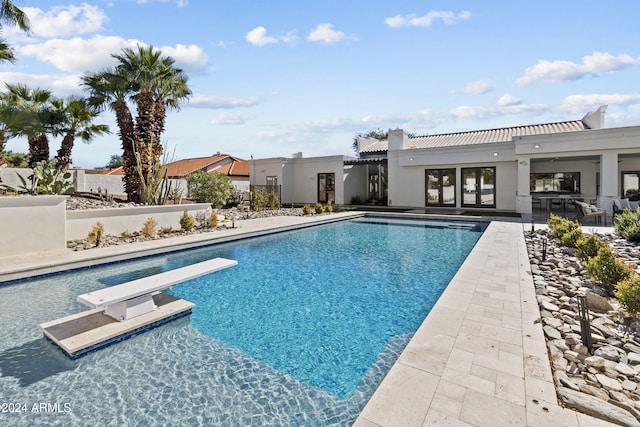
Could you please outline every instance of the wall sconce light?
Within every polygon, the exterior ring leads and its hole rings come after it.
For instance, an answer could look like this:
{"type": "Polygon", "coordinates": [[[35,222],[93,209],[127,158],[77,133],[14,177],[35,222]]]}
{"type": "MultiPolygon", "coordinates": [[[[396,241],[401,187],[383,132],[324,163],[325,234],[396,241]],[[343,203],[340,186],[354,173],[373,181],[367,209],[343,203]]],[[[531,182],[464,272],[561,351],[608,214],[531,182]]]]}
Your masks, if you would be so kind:
{"type": "Polygon", "coordinates": [[[518,163],[521,165],[525,165],[529,164],[524,160],[522,160],[518,163]]]}
{"type": "Polygon", "coordinates": [[[497,152],[493,152],[493,156],[496,157],[500,154],[497,152]]]}
{"type": "Polygon", "coordinates": [[[415,159],[412,157],[410,157],[410,161],[413,161],[415,159]]]}
{"type": "Polygon", "coordinates": [[[538,143],[534,144],[533,148],[536,149],[540,149],[541,145],[540,147],[540,144],[536,144],[538,143]]]}

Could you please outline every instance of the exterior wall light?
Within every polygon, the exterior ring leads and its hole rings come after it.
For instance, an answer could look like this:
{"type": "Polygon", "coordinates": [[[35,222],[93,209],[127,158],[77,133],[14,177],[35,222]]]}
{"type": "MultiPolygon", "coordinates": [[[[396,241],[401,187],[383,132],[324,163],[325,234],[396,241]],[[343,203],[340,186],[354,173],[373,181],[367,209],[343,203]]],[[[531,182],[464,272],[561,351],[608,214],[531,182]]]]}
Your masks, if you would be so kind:
{"type": "Polygon", "coordinates": [[[536,144],[538,143],[534,144],[533,148],[536,149],[540,149],[540,144],[536,144]]]}
{"type": "Polygon", "coordinates": [[[500,154],[497,152],[493,152],[493,156],[496,157],[500,154]]]}

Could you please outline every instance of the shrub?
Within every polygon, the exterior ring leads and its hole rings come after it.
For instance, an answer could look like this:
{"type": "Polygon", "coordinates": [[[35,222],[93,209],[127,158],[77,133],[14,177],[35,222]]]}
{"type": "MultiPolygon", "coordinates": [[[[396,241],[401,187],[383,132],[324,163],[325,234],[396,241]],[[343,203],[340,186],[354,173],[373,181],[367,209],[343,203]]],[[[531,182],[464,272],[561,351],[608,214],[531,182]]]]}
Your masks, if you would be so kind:
{"type": "Polygon", "coordinates": [[[209,203],[215,208],[221,208],[231,199],[234,194],[234,189],[231,179],[227,176],[216,172],[208,173],[203,170],[187,176],[188,195],[198,202],[209,203]]]}
{"type": "Polygon", "coordinates": [[[631,269],[623,262],[617,259],[613,251],[608,247],[604,247],[599,249],[596,256],[589,259],[585,262],[585,269],[595,279],[607,285],[615,286],[622,281],[630,277],[631,273],[631,269]]]}
{"type": "Polygon", "coordinates": [[[195,224],[195,220],[194,220],[193,216],[190,215],[186,209],[185,209],[183,214],[181,217],[179,222],[182,230],[186,231],[190,231],[194,228],[195,224]]]}
{"type": "Polygon", "coordinates": [[[211,226],[211,216],[204,212],[197,212],[195,215],[195,221],[200,228],[210,228],[211,226]]]}
{"type": "Polygon", "coordinates": [[[173,230],[172,226],[168,226],[166,227],[162,227],[160,231],[163,234],[171,234],[173,230]]]}
{"type": "Polygon", "coordinates": [[[330,199],[327,203],[326,208],[326,212],[331,213],[333,212],[333,206],[331,201],[330,199]]]}
{"type": "Polygon", "coordinates": [[[317,203],[314,208],[316,214],[320,214],[324,213],[324,208],[322,204],[318,203],[317,203]]]}
{"type": "Polygon", "coordinates": [[[212,228],[216,228],[218,225],[218,217],[216,212],[215,211],[211,211],[210,216],[210,227],[212,228]]]}
{"type": "Polygon", "coordinates": [[[123,240],[128,240],[132,238],[134,236],[126,230],[120,234],[120,239],[123,240]]]}
{"type": "Polygon", "coordinates": [[[281,204],[278,195],[276,191],[269,191],[266,197],[266,201],[267,207],[271,210],[277,210],[281,208],[281,204]]]}
{"type": "Polygon", "coordinates": [[[88,234],[87,238],[90,243],[95,244],[99,243],[103,235],[104,237],[104,227],[102,223],[101,222],[97,222],[92,228],[92,229],[88,234]]]}
{"type": "Polygon", "coordinates": [[[622,306],[631,314],[637,314],[640,310],[640,276],[633,275],[618,284],[615,294],[622,306]]]}
{"type": "Polygon", "coordinates": [[[157,233],[156,229],[157,225],[158,225],[156,220],[153,217],[149,217],[144,223],[141,232],[144,236],[151,237],[155,236],[157,233]]]}
{"type": "Polygon", "coordinates": [[[625,210],[615,216],[614,227],[617,234],[618,234],[627,240],[633,242],[640,242],[640,209],[636,209],[635,211],[625,210]]]}
{"type": "Polygon", "coordinates": [[[561,241],[564,235],[576,229],[580,229],[580,224],[562,217],[551,214],[547,224],[552,232],[553,237],[561,241]]]}
{"type": "Polygon", "coordinates": [[[351,205],[359,205],[363,204],[363,200],[361,196],[357,195],[351,197],[350,202],[351,205]]]}
{"type": "Polygon", "coordinates": [[[583,261],[585,261],[596,256],[599,250],[608,246],[593,234],[587,237],[583,237],[577,241],[576,246],[577,250],[575,254],[576,257],[583,261]]]}
{"type": "Polygon", "coordinates": [[[309,204],[305,204],[302,208],[302,211],[304,215],[310,215],[312,213],[312,209],[309,204]]]}
{"type": "Polygon", "coordinates": [[[562,236],[561,241],[562,245],[567,247],[576,248],[579,240],[583,238],[583,234],[581,229],[582,228],[578,227],[566,233],[562,236]]]}

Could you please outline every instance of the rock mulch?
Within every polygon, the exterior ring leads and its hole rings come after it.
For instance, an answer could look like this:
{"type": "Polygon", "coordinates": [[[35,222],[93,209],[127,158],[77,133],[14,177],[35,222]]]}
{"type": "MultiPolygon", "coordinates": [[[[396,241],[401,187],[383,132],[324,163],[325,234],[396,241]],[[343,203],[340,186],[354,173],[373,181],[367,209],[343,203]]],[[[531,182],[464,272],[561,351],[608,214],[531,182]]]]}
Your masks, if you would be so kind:
{"type": "MultiPolygon", "coordinates": [[[[602,286],[590,278],[584,270],[580,260],[574,256],[575,249],[567,248],[552,238],[548,230],[540,230],[533,234],[527,233],[525,237],[529,254],[531,270],[541,315],[540,319],[547,342],[548,351],[559,399],[566,406],[619,425],[640,426],[640,322],[621,308],[611,289],[602,286]],[[583,338],[578,303],[578,296],[585,296],[590,320],[591,352],[583,338]],[[543,250],[543,242],[546,242],[546,255],[543,250]]],[[[640,247],[610,235],[599,235],[623,260],[640,270],[640,247]]]]}
{"type": "MultiPolygon", "coordinates": [[[[147,236],[138,231],[116,235],[108,235],[102,236],[98,245],[91,242],[86,238],[67,242],[67,248],[77,251],[86,250],[98,247],[103,247],[141,242],[195,234],[210,233],[220,230],[232,228],[234,222],[252,219],[279,216],[303,216],[302,208],[282,208],[278,210],[248,211],[234,207],[229,209],[219,209],[215,210],[218,216],[219,224],[216,228],[197,227],[190,231],[186,231],[178,229],[166,230],[159,230],[155,236],[147,236]]],[[[106,201],[77,197],[68,197],[67,202],[67,210],[104,209],[109,209],[140,206],[133,203],[113,201],[106,201]]]]}

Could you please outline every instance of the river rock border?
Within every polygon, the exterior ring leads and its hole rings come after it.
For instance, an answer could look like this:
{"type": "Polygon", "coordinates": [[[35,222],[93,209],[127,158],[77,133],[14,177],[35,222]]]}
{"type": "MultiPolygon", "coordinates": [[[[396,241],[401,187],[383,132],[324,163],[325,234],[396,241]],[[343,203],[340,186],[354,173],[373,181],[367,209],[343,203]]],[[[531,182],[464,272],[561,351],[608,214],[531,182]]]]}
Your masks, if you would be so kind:
{"type": "MultiPolygon", "coordinates": [[[[622,310],[612,291],[598,284],[587,275],[579,259],[574,256],[575,249],[564,247],[552,237],[547,229],[525,234],[532,275],[540,311],[540,319],[547,342],[548,352],[558,396],[562,405],[619,425],[640,426],[640,323],[622,310]],[[585,296],[590,320],[591,352],[583,340],[578,304],[578,296],[585,296]]],[[[640,247],[611,235],[599,234],[599,238],[609,244],[621,259],[635,266],[637,271],[640,266],[640,247]]]]}

